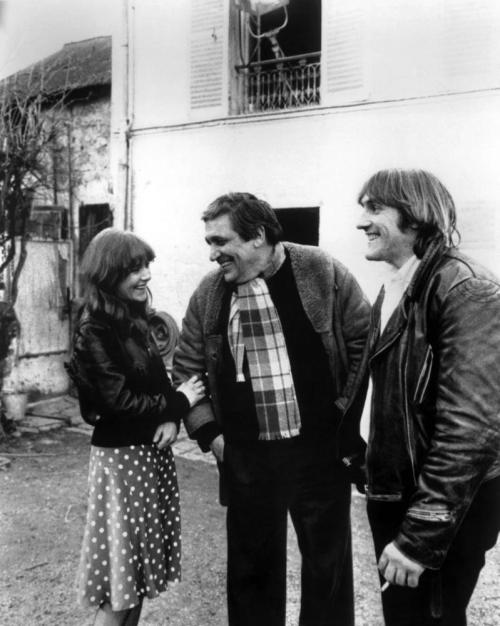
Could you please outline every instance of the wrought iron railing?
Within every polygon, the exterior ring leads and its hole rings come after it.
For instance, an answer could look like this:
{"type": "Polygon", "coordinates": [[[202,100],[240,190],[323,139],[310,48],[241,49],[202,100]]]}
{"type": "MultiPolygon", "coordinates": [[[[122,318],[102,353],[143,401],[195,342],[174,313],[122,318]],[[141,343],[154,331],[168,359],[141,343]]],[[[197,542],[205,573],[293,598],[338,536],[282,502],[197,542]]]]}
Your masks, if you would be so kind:
{"type": "Polygon", "coordinates": [[[321,52],[312,53],[250,63],[246,65],[236,66],[239,86],[239,105],[238,110],[240,114],[264,111],[290,109],[320,104],[320,60],[321,52]]]}

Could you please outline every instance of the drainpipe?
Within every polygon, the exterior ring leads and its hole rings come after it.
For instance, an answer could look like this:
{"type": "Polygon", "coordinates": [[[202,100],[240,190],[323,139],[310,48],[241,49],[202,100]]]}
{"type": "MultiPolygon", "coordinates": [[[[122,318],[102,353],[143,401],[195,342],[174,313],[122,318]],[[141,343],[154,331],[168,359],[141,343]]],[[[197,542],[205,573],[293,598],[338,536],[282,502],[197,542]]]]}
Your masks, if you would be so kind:
{"type": "MultiPolygon", "coordinates": [[[[126,99],[127,107],[126,146],[127,152],[126,156],[127,170],[126,207],[126,228],[133,231],[134,225],[133,194],[133,173],[131,156],[132,150],[132,137],[134,122],[135,88],[135,75],[134,71],[135,61],[134,35],[135,31],[135,2],[130,0],[130,11],[127,11],[126,18],[126,36],[128,45],[127,66],[127,81],[126,85],[127,91],[127,95],[126,99]]],[[[126,2],[126,10],[128,7],[128,0],[126,2]]]]}
{"type": "Polygon", "coordinates": [[[120,28],[116,36],[119,44],[113,46],[112,101],[113,147],[115,151],[114,165],[115,179],[114,185],[115,207],[115,217],[119,217],[119,223],[114,226],[131,229],[132,225],[131,197],[130,152],[130,136],[133,112],[133,98],[130,92],[131,88],[130,66],[131,62],[130,37],[130,13],[133,9],[132,5],[129,12],[129,0],[122,0],[121,7],[120,28]]]}

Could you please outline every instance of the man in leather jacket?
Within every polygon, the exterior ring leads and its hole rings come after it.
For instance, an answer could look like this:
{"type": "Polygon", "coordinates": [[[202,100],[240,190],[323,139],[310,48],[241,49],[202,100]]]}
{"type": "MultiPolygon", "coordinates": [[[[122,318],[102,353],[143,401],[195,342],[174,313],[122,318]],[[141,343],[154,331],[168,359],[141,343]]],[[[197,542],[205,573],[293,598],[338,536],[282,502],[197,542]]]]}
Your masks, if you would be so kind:
{"type": "Polygon", "coordinates": [[[485,552],[495,545],[500,526],[500,286],[497,277],[458,251],[452,241],[457,236],[455,208],[450,194],[435,176],[420,170],[384,170],[373,175],[364,186],[358,199],[364,211],[357,227],[365,232],[369,241],[366,259],[390,263],[395,273],[385,284],[373,309],[370,337],[364,360],[370,372],[373,388],[367,459],[367,488],[368,510],[382,582],[382,599],[386,626],[461,626],[466,624],[466,608],[485,560],[485,552]]]}
{"type": "Polygon", "coordinates": [[[359,366],[368,331],[370,307],[354,278],[343,265],[316,247],[281,242],[281,228],[270,205],[249,193],[233,193],[216,199],[203,215],[211,259],[221,266],[203,279],[190,300],[174,360],[174,378],[179,382],[195,374],[206,375],[211,399],[192,408],[185,421],[190,436],[198,440],[202,450],[212,450],[220,467],[223,503],[228,505],[228,622],[230,626],[285,626],[287,517],[290,512],[302,556],[301,626],[352,625],[354,621],[349,513],[350,501],[350,477],[340,459],[359,451],[358,425],[363,402],[353,402],[353,390],[359,387],[359,366]]]}

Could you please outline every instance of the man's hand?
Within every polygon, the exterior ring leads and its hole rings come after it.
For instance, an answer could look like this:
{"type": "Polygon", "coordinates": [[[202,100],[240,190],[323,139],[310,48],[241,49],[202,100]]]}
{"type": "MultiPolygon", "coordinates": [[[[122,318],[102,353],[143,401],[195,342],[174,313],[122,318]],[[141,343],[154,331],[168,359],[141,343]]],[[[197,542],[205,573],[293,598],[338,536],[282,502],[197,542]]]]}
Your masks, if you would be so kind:
{"type": "Polygon", "coordinates": [[[395,585],[414,587],[418,587],[419,579],[425,568],[421,565],[405,556],[398,548],[394,542],[390,542],[384,549],[378,563],[378,567],[381,573],[388,582],[395,585]]]}
{"type": "Polygon", "coordinates": [[[211,450],[218,462],[223,463],[224,446],[225,444],[223,435],[219,435],[211,442],[210,447],[211,450]]]}
{"type": "Polygon", "coordinates": [[[172,444],[176,441],[178,432],[176,424],[172,422],[166,422],[158,426],[156,430],[153,438],[153,442],[156,443],[158,448],[162,449],[172,444]]]}

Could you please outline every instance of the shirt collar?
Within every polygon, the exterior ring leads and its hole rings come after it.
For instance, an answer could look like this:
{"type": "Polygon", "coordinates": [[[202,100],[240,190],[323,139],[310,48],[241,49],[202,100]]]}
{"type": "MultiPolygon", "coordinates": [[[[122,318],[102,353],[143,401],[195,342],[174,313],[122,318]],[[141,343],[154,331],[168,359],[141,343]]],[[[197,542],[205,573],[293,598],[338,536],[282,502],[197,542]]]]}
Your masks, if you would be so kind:
{"type": "Polygon", "coordinates": [[[389,278],[386,284],[386,287],[395,286],[393,287],[399,286],[405,289],[410,283],[421,262],[422,261],[415,256],[417,255],[412,255],[399,269],[395,270],[389,278]]]}

